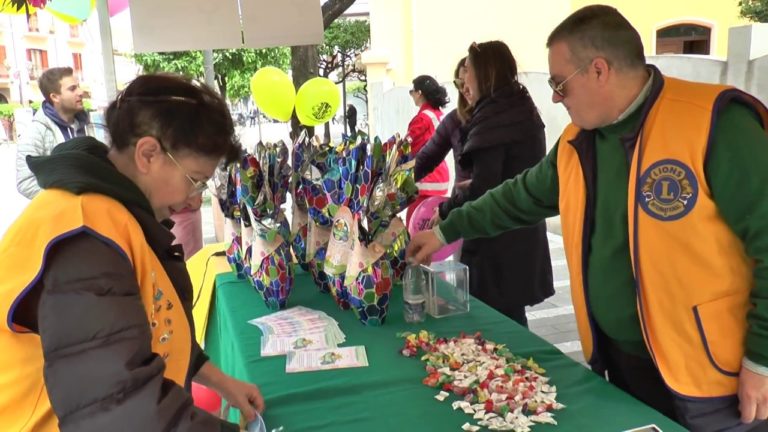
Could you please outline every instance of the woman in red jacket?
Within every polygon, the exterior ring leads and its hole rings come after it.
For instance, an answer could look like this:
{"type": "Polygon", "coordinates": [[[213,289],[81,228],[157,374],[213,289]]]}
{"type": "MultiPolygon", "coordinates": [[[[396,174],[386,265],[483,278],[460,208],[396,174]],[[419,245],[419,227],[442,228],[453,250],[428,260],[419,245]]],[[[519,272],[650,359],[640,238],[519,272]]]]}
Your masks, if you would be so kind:
{"type": "MultiPolygon", "coordinates": [[[[415,105],[419,107],[419,111],[409,123],[407,135],[412,141],[411,148],[412,155],[416,155],[423,146],[427,143],[434,133],[443,115],[441,109],[448,104],[447,90],[432,77],[427,75],[420,75],[413,80],[413,87],[409,92],[415,105]]],[[[409,224],[411,216],[414,211],[422,201],[431,196],[446,196],[449,188],[449,171],[446,162],[442,161],[435,170],[428,174],[417,183],[419,194],[415,202],[408,207],[405,224],[409,224]]]]}

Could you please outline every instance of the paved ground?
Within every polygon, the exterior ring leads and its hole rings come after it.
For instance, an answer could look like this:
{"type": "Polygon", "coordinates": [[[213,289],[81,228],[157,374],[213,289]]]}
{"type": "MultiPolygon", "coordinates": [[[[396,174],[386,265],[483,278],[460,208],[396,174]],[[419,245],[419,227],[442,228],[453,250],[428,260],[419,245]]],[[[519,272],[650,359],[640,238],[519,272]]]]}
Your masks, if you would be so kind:
{"type": "MultiPolygon", "coordinates": [[[[578,338],[571,300],[567,268],[557,221],[550,221],[549,243],[551,252],[556,294],[544,302],[528,310],[529,325],[531,330],[577,361],[584,362],[578,338]]],[[[15,190],[15,143],[2,143],[0,147],[0,216],[0,237],[23,209],[28,201],[15,190]]],[[[262,139],[267,140],[274,140],[287,137],[285,126],[280,124],[268,124],[262,127],[262,139]]],[[[210,209],[206,208],[203,212],[204,237],[207,243],[215,241],[210,209]]],[[[241,140],[249,147],[256,143],[260,137],[257,128],[249,128],[242,131],[241,140]]],[[[339,131],[334,131],[333,135],[338,135],[339,131]]]]}
{"type": "Polygon", "coordinates": [[[553,269],[555,294],[544,302],[528,309],[527,314],[530,329],[535,333],[554,345],[564,353],[578,362],[584,363],[584,359],[576,328],[576,323],[571,299],[569,277],[561,235],[549,231],[548,235],[553,269]]]}

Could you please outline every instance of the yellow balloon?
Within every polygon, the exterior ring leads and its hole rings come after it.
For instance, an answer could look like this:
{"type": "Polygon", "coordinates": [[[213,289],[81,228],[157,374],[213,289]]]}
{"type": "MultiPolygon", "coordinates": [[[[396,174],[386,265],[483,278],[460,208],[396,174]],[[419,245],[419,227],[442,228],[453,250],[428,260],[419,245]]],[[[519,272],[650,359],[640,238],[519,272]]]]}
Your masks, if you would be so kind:
{"type": "Polygon", "coordinates": [[[296,110],[299,121],[306,126],[316,126],[328,122],[336,113],[339,107],[341,100],[340,94],[335,84],[327,78],[317,77],[306,81],[300,88],[296,97],[296,110]]]}
{"type": "Polygon", "coordinates": [[[295,87],[291,79],[286,73],[275,67],[268,66],[260,69],[252,76],[250,83],[251,92],[253,100],[260,110],[270,117],[284,122],[290,120],[293,110],[296,97],[295,87]]]}
{"type": "Polygon", "coordinates": [[[301,125],[314,127],[322,124],[322,122],[317,121],[309,117],[308,117],[302,112],[297,109],[297,117],[301,125]]]}

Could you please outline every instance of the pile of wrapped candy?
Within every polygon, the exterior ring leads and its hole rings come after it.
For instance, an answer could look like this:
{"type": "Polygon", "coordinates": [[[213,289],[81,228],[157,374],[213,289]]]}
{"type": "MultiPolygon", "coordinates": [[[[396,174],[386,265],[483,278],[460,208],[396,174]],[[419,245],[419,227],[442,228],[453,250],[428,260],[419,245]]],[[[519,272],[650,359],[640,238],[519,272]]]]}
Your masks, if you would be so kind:
{"type": "Polygon", "coordinates": [[[226,175],[227,186],[221,190],[217,184],[217,194],[228,225],[232,230],[233,240],[227,251],[227,257],[234,270],[248,279],[262,297],[270,309],[275,310],[284,308],[293,285],[293,274],[290,230],[281,206],[285,203],[290,182],[291,170],[288,158],[289,153],[286,145],[281,141],[277,143],[257,143],[253,153],[246,153],[238,163],[231,166],[226,175]],[[239,232],[235,225],[239,218],[239,232]],[[225,192],[223,200],[221,192],[225,192]]]}
{"type": "Polygon", "coordinates": [[[531,359],[527,360],[513,355],[506,347],[484,339],[479,333],[472,335],[461,334],[458,338],[436,338],[434,334],[423,330],[418,333],[405,333],[398,335],[405,338],[405,344],[400,353],[407,357],[414,357],[423,352],[421,360],[425,362],[428,375],[423,380],[424,385],[442,389],[435,398],[442,402],[452,393],[461,398],[451,403],[454,410],[460,409],[477,420],[477,425],[465,424],[463,429],[473,431],[485,427],[491,430],[506,430],[520,432],[531,431],[530,427],[537,423],[557,424],[552,411],[564,408],[556,399],[557,391],[555,386],[548,383],[549,378],[542,375],[546,372],[531,359]]]}
{"type": "MultiPolygon", "coordinates": [[[[410,142],[394,137],[386,142],[376,139],[371,142],[364,140],[347,141],[335,147],[325,146],[306,140],[293,149],[304,153],[294,157],[295,200],[307,204],[308,226],[305,257],[321,292],[330,292],[337,304],[343,309],[352,309],[362,323],[374,326],[383,324],[387,316],[389,297],[393,282],[401,276],[405,266],[404,255],[408,237],[404,224],[396,215],[415,199],[417,190],[413,176],[413,162],[410,155],[410,142]]],[[[298,245],[302,242],[294,238],[293,245],[298,245]]],[[[300,256],[302,251],[294,249],[295,255],[300,256]]],[[[301,231],[294,230],[295,235],[301,235],[301,231]]]]}

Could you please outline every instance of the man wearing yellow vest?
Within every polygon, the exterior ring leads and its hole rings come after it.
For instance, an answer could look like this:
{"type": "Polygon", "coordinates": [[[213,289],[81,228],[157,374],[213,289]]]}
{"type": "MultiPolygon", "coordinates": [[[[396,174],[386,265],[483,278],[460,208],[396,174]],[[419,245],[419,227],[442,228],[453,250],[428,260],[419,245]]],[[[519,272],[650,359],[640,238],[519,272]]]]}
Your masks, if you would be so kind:
{"type": "Polygon", "coordinates": [[[434,229],[415,236],[408,248],[409,259],[425,263],[433,252],[456,239],[492,236],[560,214],[579,333],[584,353],[593,369],[627,392],[694,431],[761,431],[768,430],[768,291],[768,113],[765,106],[750,95],[730,87],[688,82],[665,76],[655,67],[646,64],[640,36],[626,19],[613,7],[594,5],[576,11],[552,32],[547,42],[553,102],[563,104],[572,120],[556,145],[540,163],[456,211],[434,229]]]}
{"type": "Polygon", "coordinates": [[[0,308],[3,318],[0,334],[0,431],[207,431],[239,431],[238,427],[194,407],[189,391],[192,379],[215,390],[252,420],[265,405],[258,386],[228,377],[210,362],[195,341],[191,315],[192,289],[180,246],[172,246],[173,237],[165,223],[172,212],[186,206],[200,194],[222,158],[229,162],[237,160],[240,150],[226,103],[209,88],[174,75],[149,75],[137,77],[107,109],[106,117],[111,139],[111,149],[91,137],[76,138],[56,147],[49,156],[27,157],[28,164],[42,189],[0,241],[0,308]]]}

